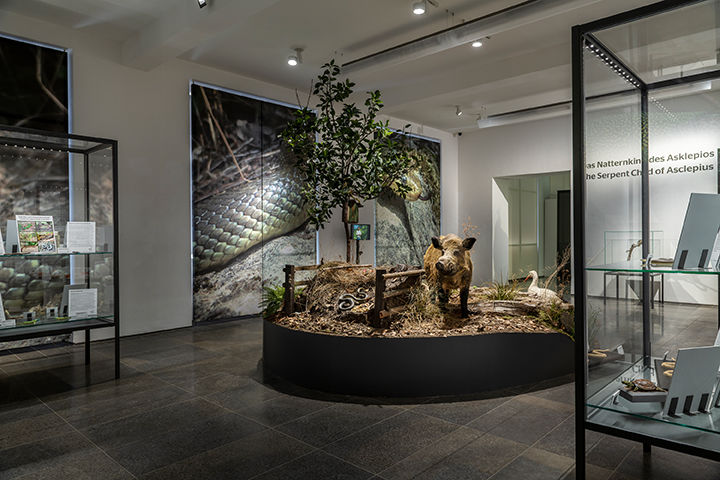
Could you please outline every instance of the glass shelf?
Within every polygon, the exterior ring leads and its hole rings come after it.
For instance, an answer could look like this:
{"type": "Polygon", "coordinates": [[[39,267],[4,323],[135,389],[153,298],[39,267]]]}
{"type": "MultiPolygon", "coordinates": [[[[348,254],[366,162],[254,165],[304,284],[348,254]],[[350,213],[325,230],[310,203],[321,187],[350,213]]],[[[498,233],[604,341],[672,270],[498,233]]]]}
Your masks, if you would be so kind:
{"type": "Polygon", "coordinates": [[[588,266],[584,269],[591,271],[622,272],[642,273],[646,272],[651,273],[672,273],[683,274],[706,275],[720,275],[720,270],[709,268],[704,269],[700,268],[693,268],[675,269],[670,266],[652,266],[648,268],[643,265],[639,262],[624,262],[602,265],[588,266]]]}
{"type": "Polygon", "coordinates": [[[632,403],[620,397],[618,392],[624,387],[621,380],[645,378],[657,383],[657,377],[654,368],[644,367],[642,359],[630,365],[621,373],[596,393],[587,399],[586,404],[589,408],[588,419],[595,415],[603,416],[607,420],[610,413],[620,414],[626,418],[613,420],[616,424],[625,422],[628,426],[632,424],[634,429],[638,428],[637,423],[642,421],[653,422],[700,431],[718,436],[720,442],[720,408],[711,408],[709,413],[698,413],[691,415],[683,414],[672,417],[662,416],[662,403],[632,403]],[[591,409],[597,409],[594,413],[591,409]]]}
{"type": "Polygon", "coordinates": [[[4,333],[13,332],[19,329],[29,328],[32,329],[40,328],[44,326],[55,326],[61,324],[74,324],[80,322],[94,321],[99,320],[112,325],[114,320],[114,315],[99,315],[92,317],[72,318],[68,317],[62,318],[48,318],[42,317],[33,322],[26,323],[20,319],[16,319],[16,325],[14,326],[0,327],[0,337],[2,337],[4,333]]]}
{"type": "Polygon", "coordinates": [[[0,254],[0,259],[15,258],[26,258],[24,259],[43,257],[71,256],[94,255],[109,255],[114,253],[111,251],[97,251],[95,252],[75,252],[53,253],[30,253],[24,254],[20,253],[0,254]]]}

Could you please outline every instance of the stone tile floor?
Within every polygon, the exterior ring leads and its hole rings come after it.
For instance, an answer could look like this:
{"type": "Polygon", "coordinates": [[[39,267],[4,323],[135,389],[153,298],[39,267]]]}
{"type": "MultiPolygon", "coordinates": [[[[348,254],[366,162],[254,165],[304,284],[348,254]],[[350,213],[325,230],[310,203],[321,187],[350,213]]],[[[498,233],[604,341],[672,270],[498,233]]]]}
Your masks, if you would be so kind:
{"type": "MultiPolygon", "coordinates": [[[[122,340],[122,379],[113,380],[112,342],[93,343],[93,365],[86,369],[81,345],[28,349],[0,354],[0,479],[44,479],[270,479],[558,479],[573,478],[573,384],[559,381],[457,401],[437,398],[403,402],[316,395],[284,385],[263,385],[258,368],[261,356],[261,320],[249,319],[127,338],[122,340]]],[[[720,479],[720,464],[656,448],[650,457],[644,457],[639,444],[588,432],[589,477],[593,479],[720,479]]]]}

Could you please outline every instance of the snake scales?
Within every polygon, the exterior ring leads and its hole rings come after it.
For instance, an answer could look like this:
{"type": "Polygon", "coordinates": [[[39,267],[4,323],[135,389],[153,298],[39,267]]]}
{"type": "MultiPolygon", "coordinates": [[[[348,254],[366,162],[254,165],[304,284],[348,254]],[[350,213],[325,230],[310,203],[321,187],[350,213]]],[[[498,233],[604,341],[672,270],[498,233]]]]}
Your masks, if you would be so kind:
{"type": "Polygon", "coordinates": [[[262,242],[286,234],[301,226],[307,219],[300,193],[300,182],[297,176],[287,171],[281,170],[270,175],[249,181],[240,186],[202,200],[195,205],[193,254],[195,271],[203,272],[223,266],[246,251],[262,242]]]}
{"type": "MultiPolygon", "coordinates": [[[[199,201],[195,205],[193,253],[194,269],[200,273],[221,267],[258,244],[286,234],[301,226],[308,219],[300,191],[301,180],[294,172],[284,169],[254,180],[199,201]]],[[[424,200],[420,179],[416,172],[411,172],[406,180],[412,188],[407,196],[408,200],[424,200]]]]}

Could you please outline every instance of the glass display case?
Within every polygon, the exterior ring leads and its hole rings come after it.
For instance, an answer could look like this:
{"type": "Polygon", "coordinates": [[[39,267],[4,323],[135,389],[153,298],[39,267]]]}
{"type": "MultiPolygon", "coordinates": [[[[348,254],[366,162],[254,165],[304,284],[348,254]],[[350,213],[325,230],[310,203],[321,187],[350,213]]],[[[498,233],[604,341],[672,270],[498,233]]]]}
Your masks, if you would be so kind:
{"type": "Polygon", "coordinates": [[[115,344],[115,375],[119,377],[119,312],[117,272],[118,263],[117,196],[117,142],[112,140],[0,126],[0,230],[3,234],[0,250],[0,296],[2,300],[2,313],[0,317],[0,343],[68,334],[85,331],[85,361],[90,362],[90,330],[112,328],[115,344]]]}
{"type": "Polygon", "coordinates": [[[576,346],[576,432],[578,478],[584,478],[585,428],[642,442],[647,453],[653,445],[720,460],[720,342],[718,338],[718,290],[720,242],[719,163],[720,131],[720,1],[665,1],[573,28],[573,155],[576,346]]]}

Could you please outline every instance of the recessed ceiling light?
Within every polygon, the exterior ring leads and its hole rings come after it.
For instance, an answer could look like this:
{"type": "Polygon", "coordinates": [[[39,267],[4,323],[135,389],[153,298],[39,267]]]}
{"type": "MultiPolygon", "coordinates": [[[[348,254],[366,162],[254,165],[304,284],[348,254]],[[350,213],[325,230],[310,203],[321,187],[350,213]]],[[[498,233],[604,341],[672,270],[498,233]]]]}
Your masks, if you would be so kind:
{"type": "Polygon", "coordinates": [[[473,42],[472,42],[471,46],[475,48],[483,47],[482,46],[483,44],[481,40],[477,40],[473,42]]]}
{"type": "Polygon", "coordinates": [[[457,116],[461,116],[463,113],[459,105],[457,105],[456,108],[456,114],[457,116]]]}
{"type": "Polygon", "coordinates": [[[206,6],[207,6],[207,0],[197,0],[199,7],[202,8],[206,6]]]}
{"type": "Polygon", "coordinates": [[[289,56],[287,60],[288,65],[293,66],[293,67],[298,65],[298,64],[302,63],[302,53],[303,49],[301,48],[298,48],[294,49],[295,53],[294,54],[289,56]]]}
{"type": "Polygon", "coordinates": [[[417,15],[421,15],[425,13],[426,13],[426,9],[427,5],[425,0],[420,0],[422,1],[417,1],[413,2],[412,6],[412,10],[413,14],[417,15]]]}

